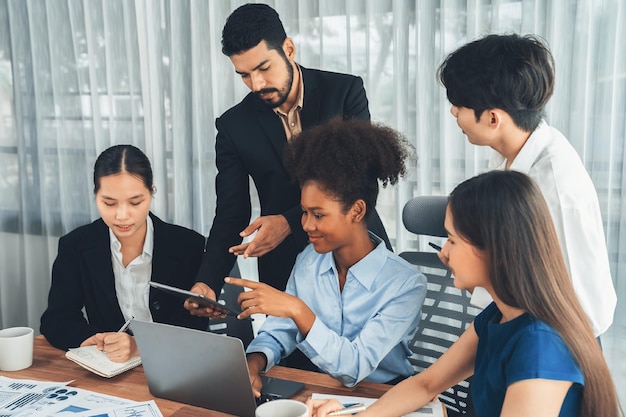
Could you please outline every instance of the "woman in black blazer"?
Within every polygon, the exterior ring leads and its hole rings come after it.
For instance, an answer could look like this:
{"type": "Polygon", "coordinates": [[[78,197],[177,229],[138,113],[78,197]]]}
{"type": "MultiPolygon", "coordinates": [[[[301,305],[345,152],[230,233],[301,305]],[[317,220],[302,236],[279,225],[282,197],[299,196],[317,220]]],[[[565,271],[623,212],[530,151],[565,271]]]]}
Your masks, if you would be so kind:
{"type": "Polygon", "coordinates": [[[47,309],[41,317],[41,332],[53,346],[62,349],[95,344],[104,350],[112,361],[124,361],[138,353],[134,338],[127,332],[117,332],[130,317],[141,320],[159,322],[205,330],[208,324],[208,319],[191,316],[178,298],[151,288],[148,284],[150,280],[186,289],[192,286],[203,255],[205,238],[197,232],[164,222],[149,211],[155,189],[149,160],[142,151],[132,145],[116,145],[104,151],[97,159],[94,169],[94,193],[101,218],[90,224],[82,226],[60,238],[57,257],[52,267],[52,280],[47,309]]]}

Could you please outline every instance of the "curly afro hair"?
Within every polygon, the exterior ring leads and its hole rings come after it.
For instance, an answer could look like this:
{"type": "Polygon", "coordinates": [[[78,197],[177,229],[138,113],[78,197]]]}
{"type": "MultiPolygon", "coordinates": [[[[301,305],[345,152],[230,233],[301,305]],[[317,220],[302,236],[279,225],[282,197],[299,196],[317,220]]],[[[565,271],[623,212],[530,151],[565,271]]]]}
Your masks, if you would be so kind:
{"type": "Polygon", "coordinates": [[[327,193],[343,203],[346,210],[359,199],[365,200],[368,214],[374,209],[379,189],[378,180],[384,186],[397,183],[398,179],[406,174],[405,160],[412,154],[412,147],[400,133],[386,126],[359,119],[345,120],[337,118],[326,123],[304,131],[298,136],[293,138],[285,150],[284,163],[293,180],[297,181],[301,186],[308,181],[315,181],[327,193]]]}

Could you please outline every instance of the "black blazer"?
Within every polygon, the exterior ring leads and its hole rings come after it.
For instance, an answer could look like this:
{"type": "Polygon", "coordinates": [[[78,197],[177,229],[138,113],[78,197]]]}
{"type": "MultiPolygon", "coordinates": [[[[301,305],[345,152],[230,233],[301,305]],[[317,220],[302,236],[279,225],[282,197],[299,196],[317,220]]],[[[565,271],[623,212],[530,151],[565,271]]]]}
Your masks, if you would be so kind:
{"type": "MultiPolygon", "coordinates": [[[[124,320],[116,294],[110,247],[109,229],[101,218],[90,224],[82,226],[60,238],[57,257],[52,267],[52,281],[48,299],[48,306],[41,318],[41,332],[53,346],[64,350],[78,346],[86,339],[99,332],[116,331],[123,325],[124,320]],[[83,307],[87,315],[87,320],[83,314],[83,307]]],[[[203,236],[194,231],[164,222],[151,213],[154,229],[154,244],[152,262],[152,280],[186,289],[191,288],[201,262],[205,240],[203,236]]],[[[181,299],[151,288],[149,296],[149,305],[153,321],[205,330],[209,320],[192,316],[185,310],[181,299]]]]}
{"type": "MultiPolygon", "coordinates": [[[[254,181],[258,193],[262,215],[284,214],[293,233],[272,251],[258,259],[259,276],[261,280],[279,289],[284,290],[296,257],[307,243],[308,239],[301,225],[300,189],[297,183],[292,182],[283,165],[283,153],[287,140],[281,121],[274,111],[253,93],[249,93],[241,102],[227,111],[217,119],[216,158],[218,173],[216,180],[217,205],[213,224],[208,237],[206,251],[197,279],[208,284],[218,295],[224,280],[233,267],[236,257],[228,252],[229,247],[240,244],[243,239],[238,235],[249,223],[251,216],[249,177],[254,181]]],[[[304,100],[301,112],[301,121],[303,130],[327,121],[335,117],[369,119],[368,102],[362,79],[356,76],[309,69],[301,67],[304,85],[304,100]]],[[[368,221],[368,227],[389,245],[387,236],[375,210],[368,221]]]]}

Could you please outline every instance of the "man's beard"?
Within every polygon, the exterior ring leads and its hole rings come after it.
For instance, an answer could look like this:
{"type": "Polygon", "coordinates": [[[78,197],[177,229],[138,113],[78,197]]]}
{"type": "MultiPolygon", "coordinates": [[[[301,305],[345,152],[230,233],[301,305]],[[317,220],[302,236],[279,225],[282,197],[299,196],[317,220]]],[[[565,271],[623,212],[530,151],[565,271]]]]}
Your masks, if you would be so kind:
{"type": "Polygon", "coordinates": [[[293,67],[287,58],[283,56],[287,69],[289,75],[287,80],[283,87],[283,92],[273,87],[260,90],[254,93],[271,108],[276,108],[282,105],[287,99],[293,85],[294,77],[294,71],[293,67]],[[270,99],[264,99],[260,96],[263,94],[275,93],[273,92],[277,93],[277,100],[273,101],[270,99]]]}

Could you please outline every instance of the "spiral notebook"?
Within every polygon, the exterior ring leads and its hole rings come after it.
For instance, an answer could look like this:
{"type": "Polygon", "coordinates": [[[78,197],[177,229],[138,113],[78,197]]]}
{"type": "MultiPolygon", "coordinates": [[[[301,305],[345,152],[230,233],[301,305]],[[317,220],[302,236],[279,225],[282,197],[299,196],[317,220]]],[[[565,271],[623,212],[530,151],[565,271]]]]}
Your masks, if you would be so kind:
{"type": "Polygon", "coordinates": [[[105,352],[98,350],[96,345],[69,349],[66,353],[66,357],[84,368],[100,376],[108,378],[118,375],[131,369],[141,364],[141,358],[138,356],[132,358],[125,362],[114,362],[109,359],[105,352]]]}

